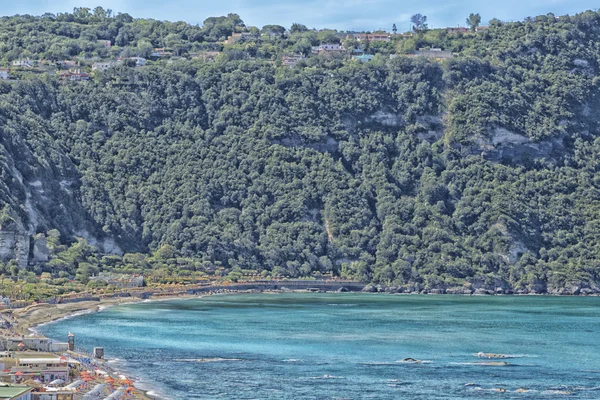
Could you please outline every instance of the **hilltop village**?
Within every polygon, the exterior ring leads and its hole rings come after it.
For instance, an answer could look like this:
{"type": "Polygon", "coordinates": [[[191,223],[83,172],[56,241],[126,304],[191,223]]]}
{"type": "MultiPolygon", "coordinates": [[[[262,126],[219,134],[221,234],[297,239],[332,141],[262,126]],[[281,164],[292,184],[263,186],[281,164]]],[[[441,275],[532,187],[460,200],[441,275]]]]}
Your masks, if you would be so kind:
{"type": "MultiPolygon", "coordinates": [[[[313,57],[370,62],[376,57],[393,58],[400,56],[409,57],[424,57],[440,61],[453,58],[453,49],[445,49],[428,43],[440,42],[441,38],[448,36],[476,35],[487,31],[489,26],[479,26],[480,18],[469,27],[452,27],[428,30],[425,16],[412,16],[416,24],[411,32],[399,33],[394,23],[391,33],[381,29],[373,32],[345,32],[310,29],[301,24],[294,24],[290,29],[277,25],[268,25],[261,28],[246,26],[237,14],[230,14],[226,17],[208,18],[201,29],[182,23],[167,23],[151,20],[135,20],[127,14],[114,14],[97,6],[93,11],[87,8],[76,8],[72,14],[46,14],[40,17],[27,16],[3,17],[4,21],[10,23],[31,23],[43,27],[35,39],[40,41],[47,25],[56,25],[67,22],[75,27],[68,32],[62,32],[65,38],[63,43],[54,43],[45,51],[36,52],[24,47],[22,51],[13,50],[3,53],[0,62],[0,80],[21,79],[32,74],[54,74],[62,81],[85,81],[111,68],[122,65],[139,68],[157,63],[170,63],[182,60],[196,60],[208,62],[224,59],[262,60],[277,65],[292,67],[313,57]],[[141,26],[145,29],[168,30],[165,35],[154,40],[136,40],[134,30],[141,26]],[[116,26],[111,33],[111,24],[116,26]]],[[[10,44],[11,38],[1,34],[10,44]]]]}

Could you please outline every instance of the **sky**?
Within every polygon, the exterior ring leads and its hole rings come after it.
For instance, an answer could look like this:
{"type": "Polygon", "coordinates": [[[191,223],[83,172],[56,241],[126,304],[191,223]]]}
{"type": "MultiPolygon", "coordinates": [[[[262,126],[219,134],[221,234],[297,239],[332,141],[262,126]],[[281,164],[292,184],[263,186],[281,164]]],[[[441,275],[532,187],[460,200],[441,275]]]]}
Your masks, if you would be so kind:
{"type": "Polygon", "coordinates": [[[598,8],[598,1],[588,0],[382,0],[193,0],[0,0],[2,15],[27,14],[40,15],[46,12],[71,12],[74,7],[94,7],[99,5],[117,12],[128,13],[134,17],[152,18],[160,20],[181,21],[201,25],[206,17],[238,13],[247,25],[261,27],[268,24],[276,24],[288,27],[295,22],[303,23],[311,28],[329,28],[341,30],[373,31],[378,29],[391,30],[392,24],[396,24],[400,31],[410,30],[410,16],[418,12],[427,16],[430,28],[438,28],[451,26],[465,26],[466,17],[471,13],[481,13],[483,25],[495,17],[503,21],[514,21],[551,12],[558,16],[568,14],[572,14],[598,8]]]}

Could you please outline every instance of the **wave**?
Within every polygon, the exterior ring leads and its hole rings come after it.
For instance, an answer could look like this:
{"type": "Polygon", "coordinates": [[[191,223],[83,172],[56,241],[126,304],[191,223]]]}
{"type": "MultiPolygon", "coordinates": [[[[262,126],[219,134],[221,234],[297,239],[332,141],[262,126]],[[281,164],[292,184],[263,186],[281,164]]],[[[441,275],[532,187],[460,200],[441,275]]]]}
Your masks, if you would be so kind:
{"type": "Polygon", "coordinates": [[[230,362],[243,361],[243,359],[233,358],[224,358],[217,357],[213,358],[208,358],[186,359],[174,359],[173,362],[196,363],[203,363],[224,362],[230,362]]]}
{"type": "Polygon", "coordinates": [[[335,376],[324,374],[326,375],[320,376],[311,377],[311,379],[320,380],[329,380],[342,379],[346,379],[345,377],[335,376]]]}
{"type": "Polygon", "coordinates": [[[293,363],[303,361],[299,359],[285,359],[281,361],[284,362],[293,363]]]}
{"type": "Polygon", "coordinates": [[[402,360],[397,360],[396,363],[413,364],[430,364],[433,362],[429,360],[424,360],[408,359],[404,359],[402,360]]]}
{"type": "Polygon", "coordinates": [[[449,364],[454,365],[465,365],[484,366],[514,366],[514,365],[507,362],[497,361],[492,361],[488,362],[452,362],[449,364]]]}
{"type": "Polygon", "coordinates": [[[510,354],[492,353],[488,353],[478,352],[480,353],[473,354],[473,356],[484,359],[502,359],[525,358],[535,358],[539,357],[538,355],[520,354],[510,354]]]}

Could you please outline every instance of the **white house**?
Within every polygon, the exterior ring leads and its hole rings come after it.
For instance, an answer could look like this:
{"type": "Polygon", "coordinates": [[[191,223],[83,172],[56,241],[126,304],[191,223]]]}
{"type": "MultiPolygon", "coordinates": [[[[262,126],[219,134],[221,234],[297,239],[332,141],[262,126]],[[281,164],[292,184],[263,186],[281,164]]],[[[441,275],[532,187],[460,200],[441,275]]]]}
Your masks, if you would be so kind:
{"type": "Polygon", "coordinates": [[[13,66],[18,67],[24,67],[29,68],[33,67],[34,63],[32,60],[26,59],[22,59],[20,60],[14,60],[12,64],[13,66]]]}
{"type": "Polygon", "coordinates": [[[133,60],[136,62],[136,67],[140,67],[145,65],[146,63],[146,59],[141,57],[131,57],[128,59],[133,60]]]}
{"type": "Polygon", "coordinates": [[[116,65],[116,63],[112,61],[108,61],[110,62],[101,62],[92,64],[92,71],[98,71],[102,72],[116,65]]]}
{"type": "MultiPolygon", "coordinates": [[[[7,69],[0,69],[0,80],[6,80],[10,79],[9,70],[7,69]]],[[[10,301],[11,300],[7,298],[7,302],[3,299],[5,298],[0,297],[0,303],[6,303],[6,305],[9,305],[10,301]]]]}
{"type": "Polygon", "coordinates": [[[345,49],[342,45],[336,44],[321,44],[323,45],[312,47],[312,52],[316,54],[317,53],[324,51],[328,52],[345,51],[345,49]]]}

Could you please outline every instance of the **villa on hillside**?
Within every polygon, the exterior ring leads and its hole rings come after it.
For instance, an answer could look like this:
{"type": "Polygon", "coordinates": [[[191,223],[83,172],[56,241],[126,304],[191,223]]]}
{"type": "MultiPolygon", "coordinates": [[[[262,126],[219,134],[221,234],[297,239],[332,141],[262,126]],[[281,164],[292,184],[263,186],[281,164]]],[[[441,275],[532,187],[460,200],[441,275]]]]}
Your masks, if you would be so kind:
{"type": "Polygon", "coordinates": [[[385,42],[390,42],[391,38],[389,34],[387,33],[378,33],[368,34],[363,33],[359,34],[355,34],[352,36],[349,35],[347,38],[349,39],[353,38],[361,42],[365,41],[376,42],[380,41],[385,42]]]}
{"type": "Polygon", "coordinates": [[[165,57],[169,57],[173,54],[164,48],[155,48],[152,54],[151,55],[152,57],[156,57],[160,58],[165,57]]]}
{"type": "Polygon", "coordinates": [[[34,61],[27,59],[21,59],[19,60],[14,60],[12,63],[13,66],[18,67],[30,68],[34,66],[34,61]]]}
{"type": "Polygon", "coordinates": [[[100,62],[92,64],[92,71],[98,71],[103,72],[110,68],[114,67],[117,64],[113,61],[110,61],[106,62],[100,62]]]}
{"type": "Polygon", "coordinates": [[[352,58],[355,60],[357,60],[363,63],[371,62],[374,56],[375,55],[369,54],[364,54],[360,55],[357,55],[352,58]]]}
{"type": "Polygon", "coordinates": [[[298,62],[304,59],[305,59],[304,55],[298,54],[295,54],[291,55],[283,56],[282,61],[282,65],[290,67],[294,67],[298,62]]]}
{"type": "Polygon", "coordinates": [[[110,40],[97,40],[97,43],[103,45],[105,47],[110,48],[112,44],[110,40]]]}
{"type": "Polygon", "coordinates": [[[315,54],[317,54],[321,52],[338,52],[347,50],[341,45],[337,44],[322,44],[324,45],[317,46],[313,46],[311,51],[315,54]]]}
{"type": "Polygon", "coordinates": [[[80,69],[71,69],[71,70],[64,72],[59,72],[59,78],[64,81],[72,81],[77,82],[88,81],[90,78],[90,74],[88,73],[83,72],[82,73],[80,69]]]}
{"type": "Polygon", "coordinates": [[[10,79],[9,69],[3,68],[1,68],[0,71],[0,80],[6,80],[10,79]]]}
{"type": "Polygon", "coordinates": [[[470,29],[465,27],[449,27],[445,29],[448,33],[452,33],[456,34],[461,33],[469,33],[470,31],[470,29]]]}
{"type": "Polygon", "coordinates": [[[228,45],[237,43],[242,41],[255,39],[259,38],[257,36],[249,32],[244,32],[240,33],[234,33],[230,36],[224,42],[224,44],[228,45]]]}
{"type": "Polygon", "coordinates": [[[440,60],[450,59],[453,58],[453,53],[448,51],[444,51],[439,48],[421,48],[414,53],[418,57],[423,57],[440,60]]]}
{"type": "Polygon", "coordinates": [[[146,63],[146,59],[141,57],[129,57],[129,59],[135,61],[136,65],[134,66],[139,67],[144,66],[146,63]]]}
{"type": "Polygon", "coordinates": [[[191,56],[192,59],[200,59],[204,61],[214,61],[217,56],[221,54],[221,52],[217,51],[204,51],[206,52],[202,52],[192,55],[191,56]]]}

